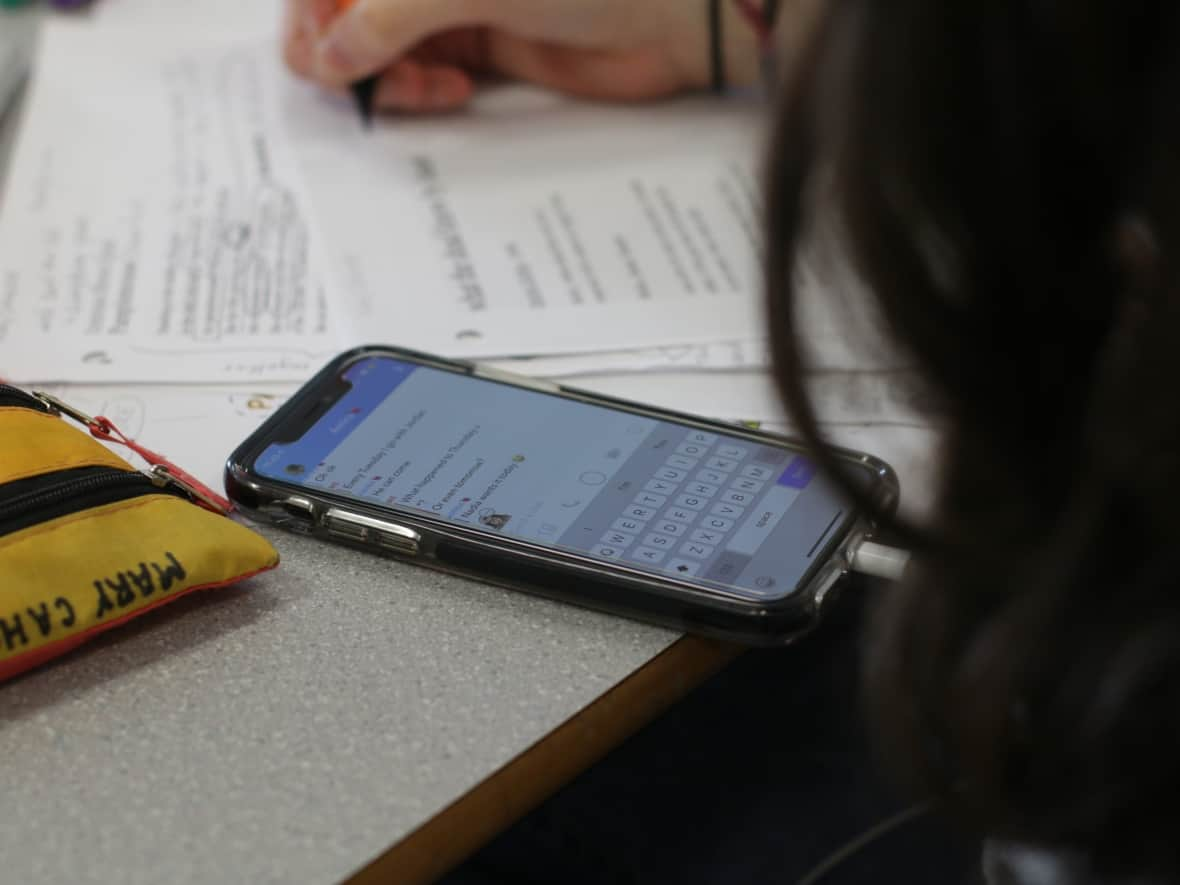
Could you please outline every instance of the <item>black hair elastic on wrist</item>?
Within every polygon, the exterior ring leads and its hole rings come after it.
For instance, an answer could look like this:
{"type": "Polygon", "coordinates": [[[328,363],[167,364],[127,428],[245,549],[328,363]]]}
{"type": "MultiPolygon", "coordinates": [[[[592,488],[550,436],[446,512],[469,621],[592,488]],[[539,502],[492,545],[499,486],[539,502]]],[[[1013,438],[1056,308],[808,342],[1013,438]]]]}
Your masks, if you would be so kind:
{"type": "Polygon", "coordinates": [[[773,32],[776,25],[780,6],[779,0],[765,0],[763,8],[763,15],[764,21],[769,31],[773,32]]]}
{"type": "Polygon", "coordinates": [[[714,93],[721,93],[725,91],[727,85],[724,60],[722,21],[721,10],[721,0],[707,0],[707,8],[711,79],[711,88],[714,93]]]}

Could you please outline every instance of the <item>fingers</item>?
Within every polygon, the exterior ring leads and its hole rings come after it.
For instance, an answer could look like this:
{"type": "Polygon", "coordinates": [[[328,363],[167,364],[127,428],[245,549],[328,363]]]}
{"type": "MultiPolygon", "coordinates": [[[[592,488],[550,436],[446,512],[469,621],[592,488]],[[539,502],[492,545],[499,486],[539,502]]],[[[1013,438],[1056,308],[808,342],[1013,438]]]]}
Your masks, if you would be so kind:
{"type": "Polygon", "coordinates": [[[294,73],[308,79],[314,76],[315,60],[315,46],[319,36],[330,20],[336,8],[336,0],[288,0],[284,5],[282,36],[282,49],[285,62],[294,73]]]}
{"type": "Polygon", "coordinates": [[[458,109],[470,100],[474,90],[473,80],[467,72],[453,65],[424,63],[410,58],[396,63],[382,74],[376,94],[376,104],[379,109],[403,112],[443,112],[458,109]]]}
{"type": "Polygon", "coordinates": [[[314,72],[317,79],[329,86],[342,86],[373,74],[405,56],[412,47],[434,34],[461,22],[462,0],[358,0],[355,4],[332,20],[314,48],[314,72]]]}
{"type": "MultiPolygon", "coordinates": [[[[375,96],[375,106],[380,109],[401,112],[443,112],[460,108],[469,101],[474,90],[473,74],[486,68],[485,42],[479,29],[461,29],[438,34],[416,43],[408,36],[407,55],[396,57],[389,65],[383,60],[379,64],[383,68],[375,96]]],[[[334,19],[341,14],[339,0],[288,0],[285,6],[283,33],[283,52],[286,63],[297,75],[320,80],[319,59],[321,41],[335,28],[334,19]]],[[[350,72],[331,84],[336,87],[360,79],[350,72]]]]}
{"type": "Polygon", "coordinates": [[[381,72],[377,101],[380,107],[401,111],[448,110],[469,100],[473,78],[481,73],[501,74],[578,95],[619,100],[653,98],[696,85],[671,49],[683,42],[696,58],[702,18],[675,1],[656,39],[625,39],[599,20],[616,20],[632,0],[579,0],[587,7],[584,16],[567,14],[580,6],[548,0],[286,0],[287,20],[284,31],[284,58],[293,71],[337,90],[381,72]]]}
{"type": "Polygon", "coordinates": [[[289,0],[284,7],[281,44],[284,61],[293,73],[305,77],[310,75],[312,64],[312,42],[303,24],[303,20],[299,7],[303,4],[298,0],[289,0]]]}

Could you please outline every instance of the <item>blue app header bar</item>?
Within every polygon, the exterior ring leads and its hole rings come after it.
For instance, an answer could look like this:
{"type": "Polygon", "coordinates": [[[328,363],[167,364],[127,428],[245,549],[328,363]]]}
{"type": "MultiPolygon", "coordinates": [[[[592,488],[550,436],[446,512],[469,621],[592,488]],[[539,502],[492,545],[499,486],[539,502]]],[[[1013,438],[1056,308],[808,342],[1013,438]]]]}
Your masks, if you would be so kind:
{"type": "Polygon", "coordinates": [[[363,421],[417,369],[417,365],[383,357],[374,357],[356,363],[347,369],[343,377],[352,386],[298,441],[288,444],[273,444],[257,459],[256,468],[265,475],[299,481],[305,478],[363,421]]]}

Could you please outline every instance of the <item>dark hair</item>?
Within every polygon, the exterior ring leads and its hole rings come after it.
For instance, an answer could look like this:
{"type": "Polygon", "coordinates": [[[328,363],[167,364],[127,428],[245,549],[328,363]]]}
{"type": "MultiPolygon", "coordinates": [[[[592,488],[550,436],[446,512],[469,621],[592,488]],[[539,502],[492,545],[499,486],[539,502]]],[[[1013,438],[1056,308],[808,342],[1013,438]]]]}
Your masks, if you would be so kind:
{"type": "Polygon", "coordinates": [[[800,248],[831,212],[848,258],[864,280],[889,334],[942,404],[944,439],[934,515],[919,524],[879,513],[881,521],[919,551],[907,581],[884,594],[870,630],[864,689],[884,757],[918,788],[989,834],[1087,850],[1102,868],[1180,875],[1180,836],[1175,803],[1180,787],[1180,395],[1180,143],[1180,2],[1161,0],[831,0],[787,83],[769,163],[767,287],[777,380],[803,434],[834,473],[802,379],[806,367],[795,324],[794,285],[800,248]]]}

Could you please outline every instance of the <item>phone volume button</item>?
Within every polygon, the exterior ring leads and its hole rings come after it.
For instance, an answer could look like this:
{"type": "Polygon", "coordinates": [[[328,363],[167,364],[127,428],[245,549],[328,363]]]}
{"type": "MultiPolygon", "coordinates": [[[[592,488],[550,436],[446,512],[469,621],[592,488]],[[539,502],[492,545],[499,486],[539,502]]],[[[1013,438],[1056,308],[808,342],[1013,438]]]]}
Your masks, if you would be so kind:
{"type": "Polygon", "coordinates": [[[314,520],[315,510],[313,503],[309,499],[299,496],[290,496],[280,501],[279,505],[286,514],[297,519],[310,523],[314,520]]]}
{"type": "Polygon", "coordinates": [[[421,537],[419,533],[406,527],[368,516],[346,512],[332,507],[324,516],[324,525],[330,536],[355,542],[364,542],[380,548],[405,555],[414,555],[418,553],[421,537]]]}

